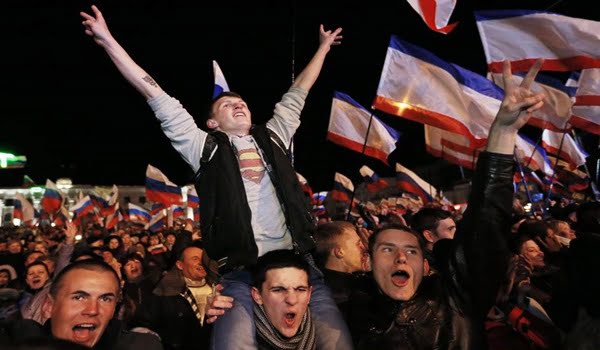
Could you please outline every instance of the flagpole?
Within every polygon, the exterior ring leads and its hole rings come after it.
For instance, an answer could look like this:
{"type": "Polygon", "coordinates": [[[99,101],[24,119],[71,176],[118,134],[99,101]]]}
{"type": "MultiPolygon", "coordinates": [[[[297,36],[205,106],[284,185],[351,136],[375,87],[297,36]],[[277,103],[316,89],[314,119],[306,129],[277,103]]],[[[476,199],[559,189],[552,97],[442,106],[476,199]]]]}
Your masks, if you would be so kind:
{"type": "MultiPolygon", "coordinates": [[[[363,155],[364,156],[366,149],[367,144],[371,126],[374,115],[372,111],[370,114],[368,126],[366,131],[365,140],[362,148],[361,155],[363,155]]],[[[356,187],[358,186],[354,186],[354,187],[350,201],[348,214],[347,215],[346,221],[349,221],[350,216],[354,199],[355,197],[356,187]]]]}
{"type": "MultiPolygon", "coordinates": [[[[529,166],[537,149],[542,138],[542,136],[541,134],[537,141],[533,149],[533,151],[527,162],[528,163],[524,166],[527,168],[529,168],[529,166]]],[[[562,142],[561,140],[561,144],[562,146],[562,142]]]]}
{"type": "MultiPolygon", "coordinates": [[[[296,54],[295,50],[296,34],[296,0],[292,0],[292,9],[291,18],[292,16],[291,25],[291,82],[293,86],[295,79],[295,54],[296,54]]],[[[292,167],[294,167],[294,163],[295,159],[294,154],[294,135],[292,135],[289,146],[288,151],[289,156],[292,167]]]]}
{"type": "Polygon", "coordinates": [[[553,185],[553,180],[555,176],[558,163],[559,159],[560,153],[562,150],[563,145],[565,136],[567,131],[563,131],[563,135],[562,136],[557,154],[556,160],[553,168],[553,172],[551,176],[548,191],[546,196],[545,207],[549,207],[548,206],[550,202],[550,198],[549,198],[553,185]]]}
{"type": "MultiPolygon", "coordinates": [[[[590,180],[590,184],[592,188],[592,191],[596,200],[600,200],[600,192],[599,192],[597,187],[597,183],[593,181],[589,171],[589,169],[587,165],[587,160],[583,165],[586,174],[590,180]]],[[[577,145],[583,149],[582,143],[579,136],[575,131],[575,129],[570,130],[572,131],[573,137],[577,145]]]]}
{"type": "MultiPolygon", "coordinates": [[[[530,203],[533,205],[533,200],[532,198],[529,190],[527,181],[526,181],[524,173],[523,168],[517,157],[515,152],[514,156],[518,169],[518,170],[521,176],[521,181],[524,185],[527,197],[530,203]]],[[[530,216],[534,216],[534,212],[530,212],[530,216]]]]}

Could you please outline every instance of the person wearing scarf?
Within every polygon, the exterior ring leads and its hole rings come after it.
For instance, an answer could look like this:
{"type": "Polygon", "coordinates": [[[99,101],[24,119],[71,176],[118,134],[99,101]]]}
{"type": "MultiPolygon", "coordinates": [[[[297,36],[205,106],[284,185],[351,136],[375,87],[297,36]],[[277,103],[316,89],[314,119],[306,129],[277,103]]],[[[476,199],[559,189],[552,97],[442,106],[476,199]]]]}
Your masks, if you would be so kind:
{"type": "Polygon", "coordinates": [[[315,330],[308,305],[312,290],[309,280],[309,265],[301,256],[289,250],[277,250],[266,253],[259,258],[255,269],[254,284],[252,291],[258,346],[258,350],[277,349],[285,349],[312,350],[316,349],[315,330]]]}

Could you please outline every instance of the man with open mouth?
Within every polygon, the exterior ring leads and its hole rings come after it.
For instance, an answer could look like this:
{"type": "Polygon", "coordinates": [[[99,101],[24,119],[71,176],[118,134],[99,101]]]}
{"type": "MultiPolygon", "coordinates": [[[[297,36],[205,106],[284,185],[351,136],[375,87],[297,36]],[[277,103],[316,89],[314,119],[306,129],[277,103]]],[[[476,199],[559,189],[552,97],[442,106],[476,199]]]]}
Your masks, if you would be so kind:
{"type": "Polygon", "coordinates": [[[481,153],[473,180],[467,209],[453,239],[440,239],[432,247],[438,270],[436,274],[429,275],[429,263],[424,254],[426,247],[423,236],[406,226],[392,225],[379,229],[369,237],[369,251],[372,271],[359,290],[350,297],[347,307],[341,307],[347,318],[356,347],[362,349],[485,349],[484,321],[488,311],[493,304],[508,266],[510,255],[507,243],[510,234],[513,191],[512,178],[514,171],[513,153],[517,132],[527,121],[533,112],[543,105],[543,95],[531,93],[530,87],[542,63],[538,59],[520,85],[514,83],[509,63],[505,63],[503,71],[505,95],[489,133],[486,151],[481,153]]]}

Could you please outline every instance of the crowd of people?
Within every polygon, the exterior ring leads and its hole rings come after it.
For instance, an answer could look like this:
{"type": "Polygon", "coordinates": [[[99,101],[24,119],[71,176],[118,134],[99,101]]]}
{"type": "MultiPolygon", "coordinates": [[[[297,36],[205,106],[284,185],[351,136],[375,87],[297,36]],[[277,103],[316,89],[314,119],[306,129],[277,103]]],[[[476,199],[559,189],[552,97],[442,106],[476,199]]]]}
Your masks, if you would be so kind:
{"type": "Polygon", "coordinates": [[[275,107],[273,116],[265,125],[253,125],[249,108],[240,95],[227,91],[214,99],[206,119],[207,132],[199,128],[190,114],[132,59],[111,34],[100,10],[92,5],[92,13],[81,12],[85,31],[105,52],[126,80],[145,98],[173,146],[196,173],[194,183],[201,202],[199,223],[184,219],[157,234],[133,223],[121,223],[112,231],[91,223],[66,223],[66,227],[39,226],[3,227],[0,239],[0,346],[9,349],[65,348],[124,349],[591,349],[600,345],[597,273],[600,242],[600,203],[557,203],[542,216],[528,215],[513,190],[515,136],[533,112],[542,107],[544,96],[529,89],[542,63],[539,59],[520,83],[514,82],[509,63],[505,63],[503,73],[505,97],[490,130],[486,150],[480,154],[465,212],[450,212],[433,203],[401,213],[389,208],[360,208],[360,217],[314,217],[289,159],[287,147],[300,123],[300,116],[307,94],[315,82],[331,47],[341,42],[341,30],[319,30],[320,44],[311,60],[275,107]]]}

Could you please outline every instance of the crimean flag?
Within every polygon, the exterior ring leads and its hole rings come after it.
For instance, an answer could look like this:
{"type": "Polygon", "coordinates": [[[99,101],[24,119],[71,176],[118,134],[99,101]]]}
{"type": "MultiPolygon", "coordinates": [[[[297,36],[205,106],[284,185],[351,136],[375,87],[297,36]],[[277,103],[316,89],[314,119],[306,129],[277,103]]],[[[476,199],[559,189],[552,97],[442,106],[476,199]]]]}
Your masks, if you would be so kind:
{"type": "Polygon", "coordinates": [[[573,115],[570,121],[572,125],[578,128],[595,134],[600,136],[600,69],[583,69],[577,79],[577,90],[575,100],[573,107],[573,115]]]}
{"type": "Polygon", "coordinates": [[[230,91],[227,83],[223,73],[218,64],[214,59],[213,62],[214,85],[213,94],[213,99],[223,92],[225,92],[230,91]]]}
{"type": "Polygon", "coordinates": [[[437,193],[437,191],[434,187],[407,168],[398,163],[396,165],[397,188],[398,188],[406,192],[411,193],[417,196],[425,203],[429,203],[433,201],[433,199],[437,193]]]}
{"type": "Polygon", "coordinates": [[[148,165],[146,173],[146,197],[149,201],[161,203],[168,207],[173,204],[180,205],[182,204],[182,191],[180,187],[169,181],[169,179],[158,169],[150,165],[148,165]]]}
{"type": "Polygon", "coordinates": [[[58,188],[55,183],[47,179],[46,183],[46,187],[41,203],[42,207],[47,213],[52,214],[56,213],[61,207],[63,203],[64,196],[58,188]]]}
{"type": "Polygon", "coordinates": [[[542,134],[542,147],[549,153],[557,156],[565,161],[569,164],[569,169],[572,170],[586,163],[586,159],[589,155],[584,151],[568,133],[559,133],[548,130],[544,130],[542,134]]]}
{"type": "Polygon", "coordinates": [[[472,147],[482,147],[486,142],[489,130],[502,101],[504,92],[492,82],[481,75],[440,59],[429,51],[392,36],[390,40],[373,107],[384,112],[420,123],[429,125],[461,135],[468,138],[472,147]]]}
{"type": "Polygon", "coordinates": [[[396,143],[400,136],[398,132],[384,123],[346,94],[335,92],[332,104],[330,119],[328,128],[327,139],[334,143],[352,150],[356,152],[362,153],[388,164],[388,157],[396,148],[396,143]]]}
{"type": "Polygon", "coordinates": [[[545,60],[540,70],[555,71],[573,71],[588,68],[600,68],[600,48],[598,44],[600,29],[600,22],[561,15],[544,11],[520,10],[489,10],[474,12],[489,71],[501,74],[503,62],[507,60],[511,63],[511,67],[514,72],[527,72],[539,57],[545,60]]]}

